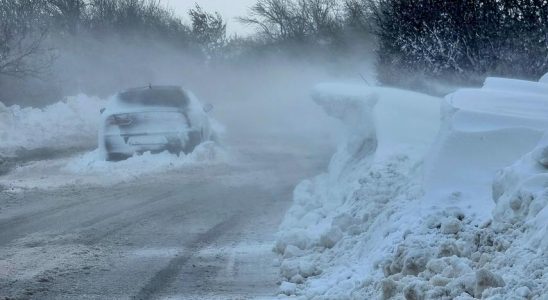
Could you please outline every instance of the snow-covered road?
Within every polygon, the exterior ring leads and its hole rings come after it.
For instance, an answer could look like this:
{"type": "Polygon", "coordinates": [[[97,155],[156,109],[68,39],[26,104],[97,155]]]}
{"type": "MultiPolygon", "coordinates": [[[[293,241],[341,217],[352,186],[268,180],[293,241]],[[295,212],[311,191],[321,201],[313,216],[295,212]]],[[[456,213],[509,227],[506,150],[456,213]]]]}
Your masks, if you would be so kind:
{"type": "MultiPolygon", "coordinates": [[[[275,256],[272,249],[279,223],[291,202],[293,189],[300,180],[318,173],[326,165],[331,149],[326,146],[323,150],[316,147],[313,156],[305,144],[288,145],[286,140],[282,151],[272,139],[267,143],[258,140],[231,141],[238,158],[235,163],[208,164],[169,169],[164,172],[156,172],[109,186],[90,184],[70,184],[61,188],[57,183],[48,188],[5,190],[0,193],[0,298],[65,299],[128,299],[239,299],[269,297],[275,296],[277,292],[278,269],[273,263],[275,256]]],[[[46,172],[42,174],[43,180],[60,178],[46,172]]],[[[57,164],[53,161],[48,163],[43,171],[57,164]]],[[[27,174],[22,179],[33,177],[27,174]]]]}

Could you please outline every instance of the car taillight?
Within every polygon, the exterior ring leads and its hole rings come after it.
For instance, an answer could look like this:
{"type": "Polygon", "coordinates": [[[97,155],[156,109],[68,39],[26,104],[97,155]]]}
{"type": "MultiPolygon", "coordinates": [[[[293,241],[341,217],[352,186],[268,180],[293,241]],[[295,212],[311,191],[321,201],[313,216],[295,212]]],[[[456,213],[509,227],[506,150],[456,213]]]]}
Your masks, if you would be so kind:
{"type": "Polygon", "coordinates": [[[120,114],[116,115],[113,115],[108,117],[106,121],[108,125],[128,126],[132,124],[133,122],[133,118],[128,114],[120,114]]]}

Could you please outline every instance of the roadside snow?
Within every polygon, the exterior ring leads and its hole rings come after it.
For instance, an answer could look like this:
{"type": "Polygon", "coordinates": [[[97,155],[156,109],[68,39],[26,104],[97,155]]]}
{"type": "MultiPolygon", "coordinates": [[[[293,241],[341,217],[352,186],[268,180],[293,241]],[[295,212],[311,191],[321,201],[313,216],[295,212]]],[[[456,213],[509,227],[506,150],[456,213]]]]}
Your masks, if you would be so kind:
{"type": "Polygon", "coordinates": [[[538,143],[548,126],[548,96],[545,84],[495,78],[489,78],[482,89],[460,90],[442,100],[400,90],[337,84],[320,85],[312,95],[329,115],[341,119],[347,128],[348,138],[333,157],[327,173],[301,183],[294,192],[294,202],[281,225],[275,250],[279,255],[281,283],[280,295],[296,295],[304,299],[460,299],[484,298],[499,299],[501,295],[518,299],[538,298],[548,295],[548,183],[548,136],[538,143]]]}
{"type": "Polygon", "coordinates": [[[547,73],[543,76],[542,76],[540,80],[539,81],[539,82],[544,84],[548,84],[548,73],[547,73]]]}
{"type": "Polygon", "coordinates": [[[164,172],[208,166],[225,163],[229,160],[229,154],[221,147],[213,142],[207,142],[200,145],[190,154],[178,156],[167,152],[157,154],[145,153],[141,155],[136,155],[124,161],[114,162],[105,161],[100,155],[98,150],[66,158],[50,160],[45,160],[28,163],[18,167],[6,175],[0,177],[0,185],[9,191],[15,192],[25,189],[38,188],[43,189],[74,185],[96,185],[107,186],[123,182],[128,182],[140,177],[164,172]]]}
{"type": "Polygon", "coordinates": [[[424,206],[443,205],[453,205],[457,201],[460,208],[471,214],[475,214],[480,219],[490,218],[494,204],[491,200],[491,183],[497,171],[511,164],[535,147],[548,125],[548,89],[545,94],[545,85],[538,83],[496,78],[488,78],[483,89],[462,89],[446,97],[443,106],[443,123],[439,136],[431,149],[425,162],[424,181],[423,185],[427,195],[422,200],[424,206]]]}
{"type": "Polygon", "coordinates": [[[151,154],[149,151],[141,155],[135,155],[126,160],[115,162],[105,161],[97,150],[75,157],[69,161],[63,170],[76,175],[108,175],[122,181],[137,177],[143,174],[166,171],[176,169],[193,164],[216,163],[224,161],[227,155],[215,142],[207,142],[197,146],[195,150],[187,155],[182,154],[179,156],[170,153],[166,151],[158,154],[151,154]]]}
{"type": "Polygon", "coordinates": [[[363,284],[362,280],[375,272],[373,259],[382,257],[403,233],[398,225],[409,221],[402,207],[421,196],[419,185],[418,163],[435,138],[440,125],[440,99],[402,90],[348,85],[320,85],[313,94],[315,101],[322,105],[329,115],[338,117],[346,126],[349,138],[347,143],[341,145],[332,159],[327,173],[301,183],[294,192],[294,202],[281,226],[278,241],[275,249],[281,256],[281,274],[284,281],[299,283],[295,293],[307,298],[347,299],[350,292],[363,284]]]}
{"type": "Polygon", "coordinates": [[[69,97],[64,100],[41,109],[29,107],[23,108],[17,105],[7,107],[0,103],[0,155],[9,156],[15,155],[16,151],[21,149],[30,150],[43,148],[54,149],[83,148],[96,146],[100,108],[105,106],[106,100],[84,95],[79,95],[74,97],[69,97]]]}

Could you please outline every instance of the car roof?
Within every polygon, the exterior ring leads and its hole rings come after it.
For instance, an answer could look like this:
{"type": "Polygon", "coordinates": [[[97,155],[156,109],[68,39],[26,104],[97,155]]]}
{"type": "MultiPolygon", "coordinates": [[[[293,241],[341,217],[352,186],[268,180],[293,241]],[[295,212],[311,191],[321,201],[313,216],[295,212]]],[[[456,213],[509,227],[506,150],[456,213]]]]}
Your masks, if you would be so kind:
{"type": "Polygon", "coordinates": [[[190,98],[187,92],[181,86],[148,86],[146,87],[141,87],[129,89],[118,94],[118,100],[121,102],[131,104],[149,106],[161,106],[183,108],[187,108],[190,103],[190,98]]]}

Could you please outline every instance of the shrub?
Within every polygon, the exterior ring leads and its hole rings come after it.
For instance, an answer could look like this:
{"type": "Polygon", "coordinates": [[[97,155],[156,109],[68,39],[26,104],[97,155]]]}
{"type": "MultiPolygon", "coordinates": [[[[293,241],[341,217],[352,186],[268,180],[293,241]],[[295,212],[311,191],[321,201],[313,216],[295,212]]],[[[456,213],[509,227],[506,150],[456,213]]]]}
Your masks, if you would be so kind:
{"type": "Polygon", "coordinates": [[[417,78],[416,74],[421,74],[426,78],[441,78],[445,80],[464,83],[478,83],[484,76],[491,75],[537,79],[548,69],[548,0],[517,0],[483,1],[479,0],[453,1],[421,0],[380,0],[368,2],[373,9],[379,43],[378,54],[378,72],[380,81],[389,84],[417,84],[409,78],[417,78]]]}

